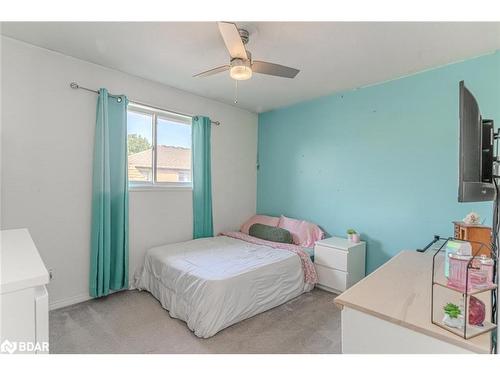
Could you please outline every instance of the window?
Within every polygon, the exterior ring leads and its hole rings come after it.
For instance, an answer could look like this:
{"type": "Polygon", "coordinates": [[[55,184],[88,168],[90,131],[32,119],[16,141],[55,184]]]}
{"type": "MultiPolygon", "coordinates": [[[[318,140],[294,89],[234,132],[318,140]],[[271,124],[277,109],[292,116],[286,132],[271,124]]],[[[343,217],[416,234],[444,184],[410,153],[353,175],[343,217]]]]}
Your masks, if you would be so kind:
{"type": "Polygon", "coordinates": [[[192,178],[191,167],[191,117],[179,115],[165,111],[158,110],[144,106],[130,103],[127,111],[128,165],[129,186],[134,187],[191,187],[192,178]]]}

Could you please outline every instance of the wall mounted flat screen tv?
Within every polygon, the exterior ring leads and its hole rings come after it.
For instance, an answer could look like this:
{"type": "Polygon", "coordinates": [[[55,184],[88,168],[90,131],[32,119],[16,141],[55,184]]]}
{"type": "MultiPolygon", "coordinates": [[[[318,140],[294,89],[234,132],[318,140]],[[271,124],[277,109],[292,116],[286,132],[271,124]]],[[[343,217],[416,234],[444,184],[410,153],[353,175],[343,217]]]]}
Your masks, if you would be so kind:
{"type": "Polygon", "coordinates": [[[489,201],[495,199],[495,188],[493,182],[493,161],[494,125],[492,120],[483,120],[476,100],[472,93],[467,89],[463,80],[459,84],[459,114],[460,118],[459,163],[459,179],[458,202],[468,202],[489,201]]]}

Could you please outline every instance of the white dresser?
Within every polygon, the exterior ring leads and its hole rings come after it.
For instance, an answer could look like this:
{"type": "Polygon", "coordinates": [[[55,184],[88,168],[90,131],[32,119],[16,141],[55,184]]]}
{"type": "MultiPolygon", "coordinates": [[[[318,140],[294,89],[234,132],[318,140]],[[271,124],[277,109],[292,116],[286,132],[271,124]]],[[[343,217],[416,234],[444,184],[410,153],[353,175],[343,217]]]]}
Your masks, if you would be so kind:
{"type": "Polygon", "coordinates": [[[0,260],[1,265],[0,274],[0,353],[47,353],[49,349],[48,296],[45,285],[49,283],[49,274],[39,254],[27,229],[0,230],[0,260]]]}
{"type": "Polygon", "coordinates": [[[431,318],[431,289],[433,251],[422,253],[412,250],[401,252],[347,291],[335,298],[335,303],[341,308],[342,340],[342,352],[346,354],[445,354],[490,353],[491,334],[480,335],[467,340],[432,323],[431,318]]]}
{"type": "Polygon", "coordinates": [[[346,239],[337,237],[333,237],[316,242],[314,250],[314,264],[319,278],[317,287],[337,293],[341,293],[362,279],[365,275],[365,267],[366,245],[364,242],[356,243],[351,242],[346,239]]]}

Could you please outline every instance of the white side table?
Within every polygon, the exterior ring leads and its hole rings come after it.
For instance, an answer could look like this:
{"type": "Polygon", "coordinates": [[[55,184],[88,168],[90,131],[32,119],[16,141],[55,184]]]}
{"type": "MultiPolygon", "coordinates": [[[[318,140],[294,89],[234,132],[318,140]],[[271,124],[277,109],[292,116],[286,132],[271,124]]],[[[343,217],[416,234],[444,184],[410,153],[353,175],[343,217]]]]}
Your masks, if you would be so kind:
{"type": "Polygon", "coordinates": [[[365,268],[366,246],[365,242],[355,243],[351,242],[346,239],[337,237],[332,237],[316,242],[314,250],[314,262],[318,277],[318,287],[334,293],[341,293],[362,279],[365,275],[365,268]]]}

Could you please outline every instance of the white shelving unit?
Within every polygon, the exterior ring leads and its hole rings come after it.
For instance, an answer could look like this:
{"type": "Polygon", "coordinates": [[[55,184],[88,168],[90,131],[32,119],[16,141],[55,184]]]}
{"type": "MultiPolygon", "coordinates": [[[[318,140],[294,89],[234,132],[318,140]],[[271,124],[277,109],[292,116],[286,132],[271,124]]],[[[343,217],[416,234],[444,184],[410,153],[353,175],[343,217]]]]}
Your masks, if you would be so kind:
{"type": "Polygon", "coordinates": [[[366,246],[365,242],[353,243],[344,238],[334,237],[315,242],[314,261],[319,280],[317,286],[328,291],[336,293],[341,293],[362,279],[365,275],[365,268],[366,246]]]}

